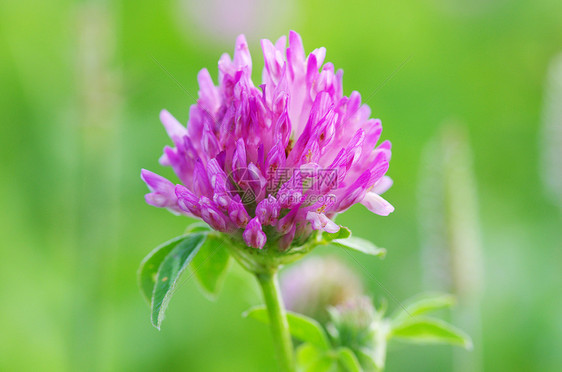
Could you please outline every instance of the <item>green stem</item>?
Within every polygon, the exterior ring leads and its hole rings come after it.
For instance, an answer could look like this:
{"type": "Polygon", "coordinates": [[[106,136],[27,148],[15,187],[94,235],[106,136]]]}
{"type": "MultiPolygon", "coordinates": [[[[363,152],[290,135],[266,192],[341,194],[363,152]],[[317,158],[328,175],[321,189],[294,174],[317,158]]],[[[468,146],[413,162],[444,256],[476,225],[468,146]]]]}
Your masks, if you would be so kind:
{"type": "Polygon", "coordinates": [[[275,271],[271,273],[261,273],[256,275],[262,289],[263,294],[269,317],[271,331],[273,336],[273,340],[281,372],[294,372],[294,362],[293,347],[285,310],[278,286],[277,275],[275,271]]]}

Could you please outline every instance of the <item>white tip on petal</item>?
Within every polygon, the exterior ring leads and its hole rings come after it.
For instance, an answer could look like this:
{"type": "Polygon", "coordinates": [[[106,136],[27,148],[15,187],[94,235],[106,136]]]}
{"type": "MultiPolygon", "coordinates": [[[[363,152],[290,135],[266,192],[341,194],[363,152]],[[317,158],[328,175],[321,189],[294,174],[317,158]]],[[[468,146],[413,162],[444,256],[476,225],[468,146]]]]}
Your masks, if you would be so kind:
{"type": "Polygon", "coordinates": [[[339,231],[341,227],[331,220],[328,219],[328,221],[324,227],[324,231],[328,232],[329,233],[335,233],[339,231]]]}
{"type": "Polygon", "coordinates": [[[372,192],[373,192],[380,195],[387,191],[393,184],[393,180],[389,177],[387,176],[383,176],[380,180],[376,182],[372,190],[372,192]]]}
{"type": "Polygon", "coordinates": [[[388,215],[394,211],[394,207],[390,203],[384,199],[379,195],[373,192],[368,192],[364,198],[361,202],[364,206],[372,212],[379,215],[384,216],[388,215]]]}
{"type": "Polygon", "coordinates": [[[311,223],[311,227],[315,230],[320,230],[325,231],[329,233],[334,233],[340,230],[340,226],[328,218],[326,215],[317,213],[312,211],[309,211],[306,216],[306,219],[311,223]]]}

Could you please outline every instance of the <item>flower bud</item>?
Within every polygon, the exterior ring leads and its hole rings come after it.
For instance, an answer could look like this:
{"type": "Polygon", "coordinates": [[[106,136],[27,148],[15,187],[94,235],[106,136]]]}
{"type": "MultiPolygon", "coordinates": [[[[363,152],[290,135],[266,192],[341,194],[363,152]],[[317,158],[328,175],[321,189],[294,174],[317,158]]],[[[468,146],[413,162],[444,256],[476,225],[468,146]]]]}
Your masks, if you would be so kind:
{"type": "Polygon", "coordinates": [[[323,323],[329,320],[328,308],[344,303],[349,299],[360,295],[363,290],[363,286],[358,276],[346,265],[334,257],[311,257],[293,266],[283,273],[281,280],[282,293],[287,309],[309,316],[323,323]]]}

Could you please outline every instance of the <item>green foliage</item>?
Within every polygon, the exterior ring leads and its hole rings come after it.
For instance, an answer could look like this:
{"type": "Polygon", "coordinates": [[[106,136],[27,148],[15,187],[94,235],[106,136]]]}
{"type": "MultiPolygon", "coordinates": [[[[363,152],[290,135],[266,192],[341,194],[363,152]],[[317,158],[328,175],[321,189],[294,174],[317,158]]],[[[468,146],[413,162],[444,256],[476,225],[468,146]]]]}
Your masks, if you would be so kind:
{"type": "Polygon", "coordinates": [[[165,311],[173,294],[177,288],[178,280],[187,267],[191,265],[193,274],[199,283],[202,290],[206,295],[213,297],[217,295],[222,285],[230,260],[230,255],[226,246],[227,242],[218,235],[212,233],[206,224],[197,223],[188,227],[185,234],[170,240],[154,249],[141,263],[138,273],[138,280],[141,291],[151,306],[151,320],[153,325],[159,329],[164,318],[165,311]]]}
{"type": "Polygon", "coordinates": [[[343,239],[336,239],[330,242],[331,244],[348,249],[354,250],[362,253],[383,258],[387,251],[383,248],[379,248],[369,241],[361,238],[355,237],[350,237],[343,239]]]}
{"type": "Polygon", "coordinates": [[[472,342],[470,337],[462,331],[451,325],[439,319],[423,316],[429,312],[452,306],[455,301],[453,296],[446,294],[423,294],[412,299],[406,302],[405,308],[398,311],[392,316],[391,320],[392,328],[390,337],[404,340],[421,344],[426,344],[443,343],[462,346],[468,349],[472,348],[472,342]]]}
{"type": "Polygon", "coordinates": [[[376,362],[375,361],[371,351],[366,349],[360,349],[355,351],[355,353],[361,365],[364,372],[378,372],[382,369],[378,367],[376,362]]]}
{"type": "Polygon", "coordinates": [[[469,336],[462,331],[444,321],[438,319],[426,317],[415,317],[406,320],[398,325],[393,327],[391,337],[401,339],[420,344],[432,344],[439,343],[457,345],[462,346],[468,349],[472,349],[472,342],[469,336]]]}
{"type": "Polygon", "coordinates": [[[369,241],[364,239],[351,236],[351,231],[347,227],[341,226],[339,231],[335,233],[331,233],[323,232],[319,244],[329,244],[360,252],[366,254],[380,257],[383,258],[387,251],[383,248],[379,248],[369,241]]]}
{"type": "Polygon", "coordinates": [[[296,353],[297,367],[300,372],[326,372],[337,371],[337,364],[335,358],[324,350],[320,349],[313,345],[308,343],[298,346],[296,353]]]}
{"type": "Polygon", "coordinates": [[[203,293],[211,299],[215,299],[222,287],[229,266],[231,262],[231,257],[227,245],[229,243],[217,235],[212,234],[208,234],[206,239],[199,252],[193,259],[190,266],[198,282],[203,293]]]}
{"type": "MultiPolygon", "coordinates": [[[[385,308],[374,309],[369,298],[363,297],[353,302],[348,302],[342,309],[332,308],[330,312],[330,321],[322,326],[330,336],[330,349],[320,347],[309,338],[298,337],[307,342],[299,350],[298,360],[303,370],[307,371],[316,368],[324,370],[334,370],[376,372],[383,371],[386,363],[387,344],[393,339],[402,340],[419,344],[433,344],[437,343],[459,345],[469,349],[472,345],[470,337],[460,330],[441,320],[424,316],[429,312],[451,306],[454,302],[454,297],[444,294],[425,294],[406,302],[405,310],[397,311],[393,316],[388,318],[384,317],[385,308]]],[[[267,318],[265,312],[262,317],[267,318]]]]}
{"type": "Polygon", "coordinates": [[[188,236],[186,234],[172,239],[160,245],[147,255],[141,263],[138,272],[138,280],[141,291],[147,301],[151,303],[154,286],[156,279],[157,273],[163,261],[170,252],[188,236]]]}
{"type": "MultiPolygon", "coordinates": [[[[330,347],[330,342],[322,326],[315,320],[306,316],[292,312],[287,312],[287,319],[289,326],[289,330],[292,336],[301,341],[306,342],[319,348],[325,350],[330,347]]],[[[268,313],[265,307],[260,305],[250,309],[243,314],[246,317],[252,318],[266,324],[269,323],[268,313]]]]}
{"type": "Polygon", "coordinates": [[[327,242],[330,242],[336,239],[345,239],[350,237],[351,236],[351,232],[347,227],[341,226],[339,231],[335,233],[331,233],[325,232],[322,233],[322,239],[327,242]]]}
{"type": "Polygon", "coordinates": [[[340,347],[337,351],[338,358],[340,363],[347,371],[352,372],[362,372],[363,370],[359,361],[357,357],[351,349],[344,347],[340,347]]]}
{"type": "Polygon", "coordinates": [[[304,372],[316,372],[320,371],[329,372],[362,372],[364,371],[356,355],[351,349],[342,347],[334,350],[326,350],[309,343],[304,343],[297,348],[296,355],[298,370],[304,372]]]}
{"type": "Polygon", "coordinates": [[[194,257],[206,239],[206,234],[200,233],[194,233],[188,235],[179,242],[164,258],[159,268],[157,273],[152,296],[151,307],[151,319],[154,326],[159,329],[164,318],[164,313],[168,305],[177,283],[180,276],[194,257]]]}
{"type": "Polygon", "coordinates": [[[213,231],[209,226],[208,224],[204,222],[199,221],[191,224],[187,227],[184,234],[199,232],[211,232],[213,231]]]}
{"type": "Polygon", "coordinates": [[[397,324],[407,318],[425,314],[425,313],[452,306],[455,302],[454,296],[447,294],[423,294],[406,301],[404,306],[406,310],[399,308],[392,317],[392,322],[397,324]]]}

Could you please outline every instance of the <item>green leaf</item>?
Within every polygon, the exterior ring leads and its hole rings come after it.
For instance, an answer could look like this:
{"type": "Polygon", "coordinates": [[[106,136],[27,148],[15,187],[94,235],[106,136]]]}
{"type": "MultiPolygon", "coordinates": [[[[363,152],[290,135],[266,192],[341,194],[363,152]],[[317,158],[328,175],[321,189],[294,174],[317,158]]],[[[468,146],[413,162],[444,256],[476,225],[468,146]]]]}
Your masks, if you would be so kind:
{"type": "Polygon", "coordinates": [[[360,362],[363,371],[366,372],[377,372],[381,371],[381,370],[377,365],[373,358],[374,352],[370,350],[366,349],[360,349],[362,350],[357,350],[356,353],[357,357],[360,362]]]}
{"type": "Polygon", "coordinates": [[[398,309],[392,317],[392,321],[397,327],[401,322],[409,320],[407,318],[418,316],[433,311],[452,306],[455,302],[454,296],[447,294],[423,294],[406,301],[405,306],[406,311],[403,309],[398,309]]]}
{"type": "Polygon", "coordinates": [[[164,259],[161,264],[157,274],[153,292],[151,305],[152,314],[151,319],[154,326],[159,330],[164,317],[164,313],[167,307],[171,297],[176,287],[176,284],[180,276],[196,254],[204,242],[207,235],[204,233],[194,233],[188,235],[175,246],[164,259]]]}
{"type": "Polygon", "coordinates": [[[191,269],[195,276],[204,294],[213,299],[217,296],[221,289],[225,279],[227,270],[231,261],[229,252],[226,246],[227,242],[218,236],[209,234],[207,238],[197,254],[194,258],[190,265],[191,269]]]}
{"type": "Polygon", "coordinates": [[[296,353],[296,360],[299,371],[303,371],[323,357],[324,351],[309,343],[304,343],[297,348],[296,353]]]}
{"type": "MultiPolygon", "coordinates": [[[[328,338],[321,325],[316,320],[294,312],[287,312],[287,319],[291,335],[297,339],[311,344],[322,349],[328,349],[330,345],[328,338]]],[[[245,312],[242,316],[252,318],[266,324],[269,324],[269,319],[267,311],[264,306],[260,305],[252,308],[245,312]]]]}
{"type": "Polygon", "coordinates": [[[442,343],[462,346],[468,349],[472,349],[472,342],[470,338],[467,334],[446,322],[438,319],[426,317],[415,317],[408,320],[393,328],[390,336],[394,338],[399,338],[411,342],[422,344],[431,344],[442,343]]]}
{"type": "Polygon", "coordinates": [[[198,232],[207,232],[212,231],[208,224],[204,222],[199,221],[191,224],[187,227],[184,234],[186,234],[198,232]]]}
{"type": "Polygon", "coordinates": [[[350,237],[351,235],[351,231],[346,227],[340,226],[340,230],[338,232],[334,233],[323,232],[322,235],[322,239],[326,241],[326,242],[330,242],[336,239],[345,239],[350,237]]]}
{"type": "Polygon", "coordinates": [[[320,349],[314,345],[306,343],[299,346],[296,351],[296,358],[298,371],[307,372],[330,372],[337,371],[337,367],[336,360],[325,350],[320,349]]]}
{"type": "Polygon", "coordinates": [[[149,304],[150,304],[154,287],[156,280],[156,275],[161,264],[164,259],[170,252],[173,249],[186,238],[186,235],[181,235],[166,242],[158,246],[145,257],[141,263],[138,272],[138,282],[142,293],[149,304]]]}
{"type": "Polygon", "coordinates": [[[351,372],[363,372],[362,368],[357,357],[351,349],[344,347],[337,349],[338,357],[340,362],[344,367],[346,371],[351,372]]]}
{"type": "Polygon", "coordinates": [[[345,239],[336,239],[331,242],[331,244],[345,248],[354,250],[366,254],[381,257],[381,258],[385,256],[386,252],[385,248],[380,248],[376,246],[372,243],[364,239],[355,237],[349,237],[345,239]]]}

